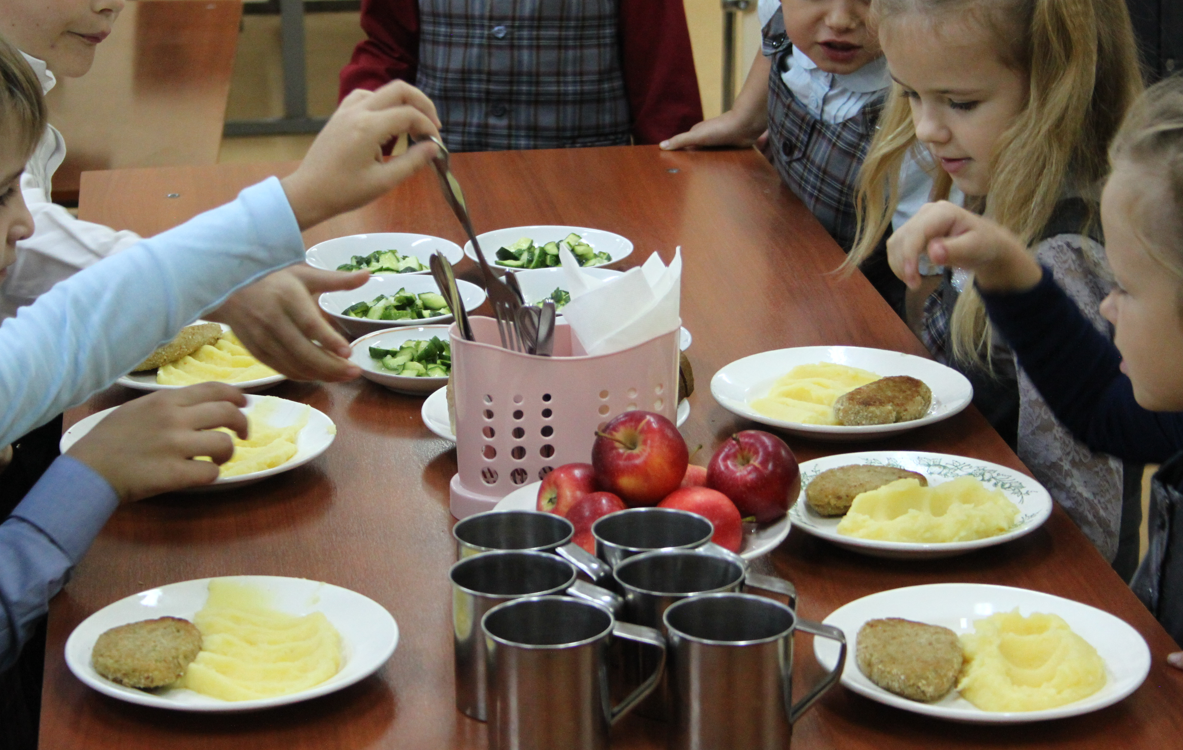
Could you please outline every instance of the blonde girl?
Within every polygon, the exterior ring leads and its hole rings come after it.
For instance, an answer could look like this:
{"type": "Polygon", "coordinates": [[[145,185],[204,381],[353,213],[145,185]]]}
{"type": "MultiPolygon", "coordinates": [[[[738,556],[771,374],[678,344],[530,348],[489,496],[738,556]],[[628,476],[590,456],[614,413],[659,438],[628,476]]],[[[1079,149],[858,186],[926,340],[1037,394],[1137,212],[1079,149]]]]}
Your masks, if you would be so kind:
{"type": "MultiPolygon", "coordinates": [[[[1016,235],[1032,255],[1049,265],[1058,281],[1101,330],[1107,325],[1095,311],[1110,284],[1097,229],[1095,204],[1099,183],[1107,169],[1106,148],[1142,86],[1128,13],[1123,0],[876,0],[881,42],[895,83],[861,174],[858,239],[847,263],[851,268],[866,258],[886,231],[898,200],[894,176],[910,150],[927,151],[935,170],[934,198],[944,198],[953,184],[965,193],[967,207],[996,221],[1016,235]]],[[[970,274],[943,271],[917,287],[909,296],[910,321],[935,356],[960,368],[975,382],[975,402],[1104,555],[1128,578],[1137,562],[1138,492],[1139,469],[1106,456],[1094,456],[1057,422],[1029,380],[1016,370],[1007,350],[996,344],[970,274]]]]}
{"type": "MultiPolygon", "coordinates": [[[[1100,215],[1106,238],[1106,253],[1117,283],[1101,305],[1101,313],[1115,327],[1113,342],[1094,328],[1014,232],[948,203],[930,204],[888,241],[891,265],[911,287],[920,285],[916,269],[920,255],[973,271],[992,322],[1061,421],[1092,448],[1139,461],[1163,463],[1152,482],[1148,550],[1131,586],[1176,641],[1183,643],[1183,79],[1174,78],[1152,87],[1129,115],[1111,146],[1112,173],[1101,197],[1100,215]]],[[[1172,654],[1167,661],[1183,669],[1183,654],[1172,654]]]]}

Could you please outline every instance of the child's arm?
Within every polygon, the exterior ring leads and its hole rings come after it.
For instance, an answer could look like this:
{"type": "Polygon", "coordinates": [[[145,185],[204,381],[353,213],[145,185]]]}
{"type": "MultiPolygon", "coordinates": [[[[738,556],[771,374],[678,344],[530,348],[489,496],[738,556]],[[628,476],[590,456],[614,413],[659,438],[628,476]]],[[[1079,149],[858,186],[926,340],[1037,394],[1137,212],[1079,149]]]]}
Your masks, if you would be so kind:
{"type": "Polygon", "coordinates": [[[682,133],[662,142],[659,146],[664,150],[676,150],[688,148],[730,146],[739,147],[751,147],[767,129],[767,108],[768,82],[771,71],[771,59],[758,52],[741,91],[735,101],[731,110],[719,116],[696,124],[688,132],[682,133]]]}
{"type": "Polygon", "coordinates": [[[3,325],[0,336],[0,446],[115,380],[191,321],[224,301],[228,293],[276,269],[302,260],[305,252],[299,230],[345,210],[360,206],[387,191],[432,158],[436,147],[425,140],[389,162],[381,162],[380,145],[405,131],[417,136],[438,134],[434,107],[422,94],[405,83],[395,82],[376,92],[352,93],[316,140],[302,165],[282,182],[271,179],[243,191],[235,202],[204,214],[69,278],[3,325]]]}
{"type": "Polygon", "coordinates": [[[215,463],[191,460],[196,455],[210,455],[220,464],[232,454],[232,440],[225,433],[206,430],[225,426],[245,435],[247,421],[238,408],[246,403],[240,391],[228,385],[209,383],[173,391],[162,391],[134,400],[113,412],[55,462],[0,527],[0,672],[14,662],[37,620],[47,611],[49,600],[60,590],[118,504],[165,492],[208,483],[218,476],[215,463]]]}

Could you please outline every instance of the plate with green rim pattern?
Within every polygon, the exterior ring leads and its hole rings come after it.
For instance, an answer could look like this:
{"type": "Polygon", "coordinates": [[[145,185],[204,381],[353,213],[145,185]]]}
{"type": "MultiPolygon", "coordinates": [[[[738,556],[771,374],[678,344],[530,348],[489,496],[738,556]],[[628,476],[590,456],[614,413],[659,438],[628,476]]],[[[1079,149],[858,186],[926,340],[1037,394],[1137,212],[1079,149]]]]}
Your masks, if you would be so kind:
{"type": "Polygon", "coordinates": [[[946,454],[909,451],[873,451],[834,455],[801,464],[802,494],[789,513],[793,527],[846,548],[871,556],[889,558],[916,559],[949,557],[1008,542],[1031,532],[1043,524],[1051,514],[1052,500],[1046,489],[1032,478],[1016,470],[981,460],[946,454]],[[1020,510],[1012,528],[998,535],[969,541],[942,543],[896,542],[857,538],[839,534],[837,528],[842,517],[826,517],[814,511],[805,500],[805,490],[813,479],[824,471],[842,466],[862,464],[894,467],[921,473],[932,486],[963,476],[972,476],[990,488],[1001,490],[1020,510]]]}

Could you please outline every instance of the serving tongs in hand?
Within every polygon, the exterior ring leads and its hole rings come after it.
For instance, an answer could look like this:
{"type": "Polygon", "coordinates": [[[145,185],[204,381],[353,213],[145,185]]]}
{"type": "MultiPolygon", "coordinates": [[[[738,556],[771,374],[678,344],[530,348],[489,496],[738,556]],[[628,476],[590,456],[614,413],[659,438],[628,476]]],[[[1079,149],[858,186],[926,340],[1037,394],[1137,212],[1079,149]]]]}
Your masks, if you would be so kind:
{"type": "Polygon", "coordinates": [[[493,308],[503,348],[521,352],[525,350],[518,328],[518,311],[522,305],[521,299],[508,285],[496,276],[487,262],[472,227],[461,187],[449,167],[450,154],[441,140],[431,135],[430,140],[436,144],[438,152],[433,162],[445,198],[465,230],[477,256],[484,278],[489,300],[493,308]]]}

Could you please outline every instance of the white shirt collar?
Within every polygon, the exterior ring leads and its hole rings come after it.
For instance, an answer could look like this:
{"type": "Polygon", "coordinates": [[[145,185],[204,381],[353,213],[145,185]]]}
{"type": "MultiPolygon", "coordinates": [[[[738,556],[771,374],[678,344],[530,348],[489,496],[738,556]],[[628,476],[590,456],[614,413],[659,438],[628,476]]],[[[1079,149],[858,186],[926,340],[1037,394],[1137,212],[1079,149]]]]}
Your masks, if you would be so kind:
{"type": "Polygon", "coordinates": [[[43,93],[48,93],[56,84],[56,79],[53,73],[49,71],[46,62],[22,52],[21,53],[32,68],[43,88],[43,93]]]}
{"type": "MultiPolygon", "coordinates": [[[[850,74],[828,74],[823,71],[817,72],[826,75],[832,75],[833,80],[831,87],[835,89],[839,88],[856,93],[870,93],[879,91],[890,86],[891,80],[885,57],[881,54],[879,57],[850,74]]],[[[792,53],[793,66],[808,70],[812,76],[818,65],[798,48],[794,47],[792,53]]]]}

